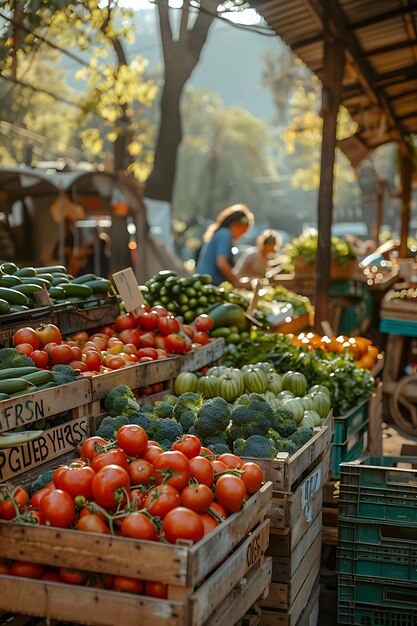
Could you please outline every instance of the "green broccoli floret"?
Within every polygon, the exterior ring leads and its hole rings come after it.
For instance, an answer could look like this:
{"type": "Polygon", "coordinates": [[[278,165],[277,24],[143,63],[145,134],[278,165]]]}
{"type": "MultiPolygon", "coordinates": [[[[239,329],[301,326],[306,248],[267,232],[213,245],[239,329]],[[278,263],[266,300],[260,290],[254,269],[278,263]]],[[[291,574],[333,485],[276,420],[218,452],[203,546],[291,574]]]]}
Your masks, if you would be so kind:
{"type": "Polygon", "coordinates": [[[210,448],[209,448],[213,453],[215,455],[220,456],[221,454],[230,453],[231,451],[228,445],[226,444],[225,444],[220,443],[216,444],[210,448]]]}
{"type": "Polygon", "coordinates": [[[17,350],[13,348],[2,348],[0,351],[0,370],[4,369],[22,367],[28,366],[33,367],[34,363],[32,359],[26,355],[22,354],[17,350]]]}
{"type": "Polygon", "coordinates": [[[296,452],[298,448],[297,447],[293,442],[288,439],[281,439],[276,445],[277,449],[277,453],[284,452],[289,454],[290,456],[296,452]]]}
{"type": "Polygon", "coordinates": [[[241,439],[236,440],[233,445],[233,452],[237,455],[242,457],[265,458],[275,458],[277,451],[273,441],[269,438],[261,435],[251,435],[247,440],[241,439]]]}
{"type": "Polygon", "coordinates": [[[229,423],[231,413],[229,405],[223,398],[217,397],[206,401],[198,411],[195,423],[195,428],[199,436],[204,438],[220,434],[224,434],[229,423]]]}
{"type": "Polygon", "coordinates": [[[57,364],[52,367],[53,380],[57,385],[61,385],[70,383],[75,381],[81,374],[75,370],[70,366],[66,364],[57,364]]]}
{"type": "Polygon", "coordinates": [[[140,411],[140,407],[136,400],[132,400],[130,397],[124,396],[120,396],[112,401],[111,407],[108,412],[110,416],[117,416],[119,415],[132,416],[138,415],[140,411]]]}
{"type": "Polygon", "coordinates": [[[32,483],[29,490],[31,497],[38,491],[46,486],[53,479],[54,469],[52,469],[45,472],[39,475],[32,483]]]}
{"type": "Polygon", "coordinates": [[[280,434],[284,438],[289,436],[296,431],[298,426],[294,419],[292,411],[284,408],[277,408],[274,412],[273,418],[271,421],[271,427],[280,434]]]}
{"type": "Polygon", "coordinates": [[[313,434],[313,429],[305,427],[301,427],[288,438],[291,442],[295,444],[296,448],[299,449],[308,442],[311,438],[313,434]]]}
{"type": "Polygon", "coordinates": [[[239,438],[246,439],[253,435],[266,435],[271,426],[271,421],[273,420],[274,412],[271,404],[259,394],[255,393],[248,394],[244,394],[233,409],[231,413],[231,423],[229,431],[229,435],[232,441],[239,438]]]}
{"type": "Polygon", "coordinates": [[[96,435],[102,437],[107,440],[113,440],[118,429],[122,426],[131,423],[130,419],[125,416],[121,415],[116,417],[108,416],[104,417],[100,425],[96,431],[96,435]]]}
{"type": "Polygon", "coordinates": [[[150,438],[156,441],[168,449],[172,446],[173,442],[180,437],[183,433],[181,426],[175,419],[167,418],[156,418],[152,423],[148,434],[150,438]]]}
{"type": "Polygon", "coordinates": [[[153,421],[149,416],[142,413],[140,413],[137,415],[129,416],[129,420],[128,423],[130,424],[134,424],[140,426],[148,433],[148,432],[151,428],[153,421]]]}
{"type": "Polygon", "coordinates": [[[197,431],[196,430],[194,426],[191,426],[186,432],[185,430],[183,431],[188,433],[186,434],[191,434],[197,437],[198,437],[197,431]]]}
{"type": "Polygon", "coordinates": [[[115,416],[121,412],[114,409],[114,404],[116,400],[125,397],[135,404],[130,406],[136,406],[136,412],[139,412],[139,405],[136,401],[136,399],[131,389],[127,385],[121,384],[115,387],[109,392],[105,398],[104,403],[104,407],[108,410],[109,414],[115,416]]]}
{"type": "Polygon", "coordinates": [[[173,417],[173,406],[165,402],[158,402],[160,403],[155,403],[155,404],[152,411],[155,416],[159,418],[169,418],[173,417]]]}
{"type": "Polygon", "coordinates": [[[201,394],[192,392],[187,392],[180,395],[174,408],[173,414],[175,418],[179,421],[181,414],[190,409],[195,415],[203,403],[203,397],[201,394]]]}
{"type": "Polygon", "coordinates": [[[214,446],[220,445],[224,445],[228,447],[229,449],[227,438],[225,435],[221,435],[210,436],[212,437],[207,437],[201,440],[203,446],[207,447],[212,450],[214,446]]]}
{"type": "Polygon", "coordinates": [[[190,432],[189,428],[194,428],[194,426],[196,419],[196,414],[190,409],[186,409],[181,415],[177,421],[180,423],[184,433],[188,433],[190,432]]]}

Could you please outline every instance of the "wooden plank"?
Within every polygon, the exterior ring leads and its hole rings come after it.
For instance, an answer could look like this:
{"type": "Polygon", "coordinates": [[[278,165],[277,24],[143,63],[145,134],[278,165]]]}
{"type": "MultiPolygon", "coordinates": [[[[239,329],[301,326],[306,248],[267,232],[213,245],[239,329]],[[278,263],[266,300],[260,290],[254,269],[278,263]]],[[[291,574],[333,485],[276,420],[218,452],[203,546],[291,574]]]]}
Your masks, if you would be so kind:
{"type": "Polygon", "coordinates": [[[59,457],[76,450],[77,446],[90,436],[89,427],[89,417],[81,417],[81,418],[69,421],[52,428],[44,431],[38,438],[23,445],[0,449],[0,481],[8,480],[59,457]]]}
{"type": "Polygon", "coordinates": [[[323,545],[337,545],[338,543],[338,528],[336,527],[334,528],[326,526],[324,528],[323,526],[322,537],[322,541],[323,545]]]}
{"type": "Polygon", "coordinates": [[[35,421],[53,416],[61,412],[68,411],[72,409],[92,402],[92,398],[90,380],[83,378],[78,381],[64,385],[49,389],[37,391],[6,400],[0,401],[0,432],[29,424],[35,421]]]}
{"type": "Polygon", "coordinates": [[[388,383],[395,382],[399,379],[401,372],[401,364],[405,337],[396,335],[388,335],[386,347],[386,364],[383,373],[384,390],[388,393],[388,383]]]}
{"type": "Polygon", "coordinates": [[[180,361],[179,357],[170,357],[146,363],[137,364],[130,366],[111,372],[97,375],[90,378],[92,389],[92,400],[98,400],[103,399],[112,388],[119,384],[127,384],[131,389],[135,389],[156,383],[166,381],[176,377],[180,371],[180,361]]]}
{"type": "Polygon", "coordinates": [[[271,559],[267,558],[261,566],[251,571],[240,588],[231,593],[207,621],[203,626],[235,626],[237,620],[241,618],[265,591],[268,587],[270,583],[271,573],[271,559]]]}
{"type": "Polygon", "coordinates": [[[154,624],[158,626],[184,626],[186,621],[184,604],[176,602],[162,601],[144,596],[138,596],[87,587],[74,586],[6,576],[0,576],[0,585],[2,592],[0,596],[0,609],[12,612],[24,612],[31,615],[95,626],[114,626],[120,622],[125,626],[136,626],[140,623],[145,624],[154,624]]]}
{"type": "Polygon", "coordinates": [[[235,587],[251,568],[258,564],[266,551],[269,539],[269,520],[264,520],[248,537],[217,571],[213,573],[203,585],[189,598],[191,618],[190,626],[200,626],[205,622],[224,599],[232,592],[235,587]]]}
{"type": "Polygon", "coordinates": [[[382,414],[383,408],[383,384],[381,381],[377,387],[376,393],[369,399],[369,412],[368,435],[368,450],[371,455],[382,455],[382,426],[383,418],[382,414]]]}
{"type": "Polygon", "coordinates": [[[194,372],[199,370],[202,368],[215,362],[224,355],[225,341],[223,338],[216,338],[211,340],[208,344],[197,349],[184,354],[180,356],[181,366],[181,372],[194,372]]]}
{"type": "Polygon", "coordinates": [[[286,534],[278,534],[271,528],[270,546],[269,544],[268,554],[279,557],[291,557],[293,567],[296,568],[310,546],[322,528],[322,515],[321,510],[306,533],[298,543],[295,542],[291,531],[286,534]]]}

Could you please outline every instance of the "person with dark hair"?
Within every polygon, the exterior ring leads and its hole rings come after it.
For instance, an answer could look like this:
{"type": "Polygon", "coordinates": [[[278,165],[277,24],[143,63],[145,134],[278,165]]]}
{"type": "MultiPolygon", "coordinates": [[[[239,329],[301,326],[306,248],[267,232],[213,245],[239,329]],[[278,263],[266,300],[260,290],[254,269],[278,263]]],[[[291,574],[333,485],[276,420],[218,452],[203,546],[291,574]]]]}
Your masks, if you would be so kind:
{"type": "Polygon", "coordinates": [[[217,285],[224,281],[229,281],[235,286],[240,282],[233,272],[232,257],[232,249],[233,243],[239,239],[253,224],[254,220],[252,212],[244,205],[238,204],[230,207],[220,212],[215,222],[208,227],[204,236],[204,243],[198,259],[196,271],[201,274],[208,274],[212,277],[213,283],[217,285]]]}
{"type": "Polygon", "coordinates": [[[256,247],[249,248],[240,258],[237,263],[234,272],[239,279],[243,277],[258,278],[264,278],[266,272],[268,259],[278,250],[281,244],[281,238],[277,231],[269,229],[262,232],[258,237],[256,241],[256,247]]]}

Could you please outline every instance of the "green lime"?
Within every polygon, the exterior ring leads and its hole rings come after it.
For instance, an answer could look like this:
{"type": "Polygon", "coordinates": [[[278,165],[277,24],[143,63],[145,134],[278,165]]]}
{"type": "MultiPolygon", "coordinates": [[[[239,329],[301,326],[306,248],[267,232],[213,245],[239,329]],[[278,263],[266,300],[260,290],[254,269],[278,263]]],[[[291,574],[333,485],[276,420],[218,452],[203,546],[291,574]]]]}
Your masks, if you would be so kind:
{"type": "Polygon", "coordinates": [[[231,333],[226,339],[226,344],[236,344],[240,343],[240,335],[237,333],[231,333]]]}
{"type": "Polygon", "coordinates": [[[188,311],[184,313],[184,321],[188,323],[189,322],[193,321],[195,317],[195,315],[194,311],[188,310],[188,311]]]}
{"type": "Polygon", "coordinates": [[[205,307],[208,305],[209,301],[207,297],[203,295],[198,298],[198,304],[203,307],[205,307]]]}
{"type": "Polygon", "coordinates": [[[165,295],[166,296],[161,296],[160,299],[161,303],[165,305],[171,302],[171,301],[170,297],[165,295]]]}
{"type": "Polygon", "coordinates": [[[190,309],[194,309],[197,305],[198,304],[198,300],[195,298],[191,298],[188,300],[188,304],[190,309]]]}
{"type": "Polygon", "coordinates": [[[179,303],[182,304],[187,304],[189,300],[187,296],[183,293],[180,293],[177,298],[179,303]]]}
{"type": "Polygon", "coordinates": [[[187,287],[185,290],[185,292],[190,298],[198,296],[197,295],[197,293],[195,289],[191,287],[187,287]]]}
{"type": "Polygon", "coordinates": [[[165,303],[165,306],[167,310],[172,312],[176,312],[176,307],[174,303],[172,302],[171,301],[170,303],[169,298],[166,298],[168,301],[169,302],[165,303]]]}
{"type": "Polygon", "coordinates": [[[201,315],[207,312],[205,307],[197,307],[195,310],[195,312],[196,316],[201,315]]]}

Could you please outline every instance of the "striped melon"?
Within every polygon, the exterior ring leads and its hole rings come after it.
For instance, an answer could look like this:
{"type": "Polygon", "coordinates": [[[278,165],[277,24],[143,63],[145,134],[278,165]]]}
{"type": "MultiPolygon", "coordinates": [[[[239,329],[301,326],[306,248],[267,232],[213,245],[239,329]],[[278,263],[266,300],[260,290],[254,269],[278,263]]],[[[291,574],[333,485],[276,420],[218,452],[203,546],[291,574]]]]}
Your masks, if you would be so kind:
{"type": "Polygon", "coordinates": [[[190,372],[185,372],[178,375],[174,382],[174,393],[178,396],[184,393],[189,392],[196,392],[198,389],[198,379],[196,375],[190,372]]]}
{"type": "Polygon", "coordinates": [[[268,381],[267,374],[263,370],[259,369],[253,369],[255,370],[245,372],[245,386],[248,392],[253,392],[261,394],[267,390],[268,386],[268,381]]]}

